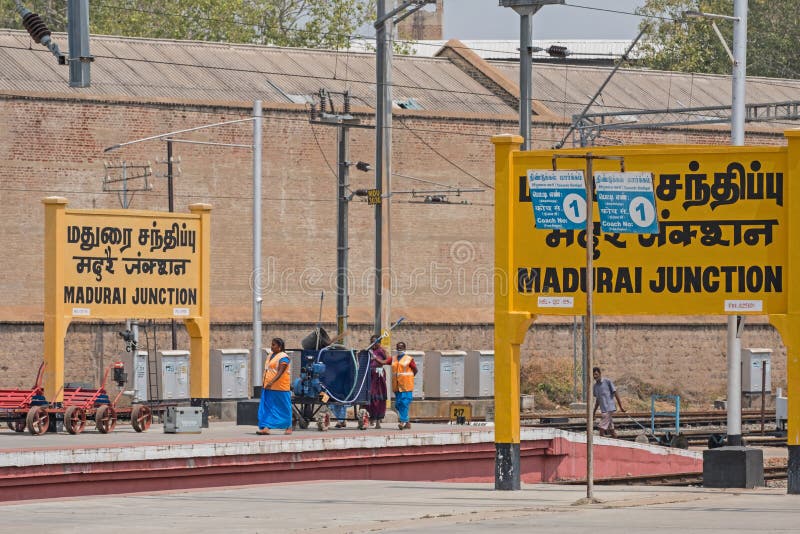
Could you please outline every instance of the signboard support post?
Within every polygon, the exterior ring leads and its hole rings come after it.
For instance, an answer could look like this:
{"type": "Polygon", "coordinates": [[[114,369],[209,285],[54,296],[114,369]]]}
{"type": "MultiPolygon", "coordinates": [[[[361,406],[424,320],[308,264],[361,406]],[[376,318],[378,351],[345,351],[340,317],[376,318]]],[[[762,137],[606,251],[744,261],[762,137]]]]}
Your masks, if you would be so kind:
{"type": "MultiPolygon", "coordinates": [[[[495,257],[496,267],[494,348],[495,352],[495,441],[496,448],[495,471],[495,490],[519,490],[521,486],[520,451],[520,346],[535,317],[529,313],[513,311],[513,288],[515,281],[513,267],[513,250],[508,240],[498,239],[495,243],[495,257]]],[[[498,210],[495,220],[495,235],[510,235],[513,230],[512,210],[508,207],[513,206],[515,189],[510,178],[514,151],[518,151],[523,138],[517,135],[504,135],[493,138],[496,150],[496,198],[503,199],[497,204],[507,206],[506,211],[498,210]]]]}
{"type": "Polygon", "coordinates": [[[64,370],[64,341],[70,321],[61,294],[64,283],[64,274],[57,259],[63,256],[65,245],[65,220],[67,199],[59,197],[50,197],[43,200],[45,207],[45,234],[57,237],[45,241],[44,267],[45,271],[44,320],[44,359],[45,363],[44,384],[45,398],[51,402],[61,402],[63,398],[64,370]]]}

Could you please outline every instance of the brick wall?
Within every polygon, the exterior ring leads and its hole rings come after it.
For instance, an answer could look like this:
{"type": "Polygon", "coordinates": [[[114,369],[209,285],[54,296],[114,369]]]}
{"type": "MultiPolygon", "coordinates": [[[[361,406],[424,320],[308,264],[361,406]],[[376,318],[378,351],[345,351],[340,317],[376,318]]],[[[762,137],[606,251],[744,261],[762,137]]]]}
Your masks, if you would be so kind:
{"type": "MultiPolygon", "coordinates": [[[[687,318],[655,319],[649,323],[621,322],[600,317],[596,326],[595,361],[619,386],[624,395],[636,396],[637,389],[678,392],[687,401],[710,404],[715,398],[725,398],[727,376],[725,351],[726,325],[723,319],[715,322],[693,321],[687,318]]],[[[65,346],[65,380],[98,383],[106,366],[122,354],[125,346],[117,333],[125,328],[121,323],[75,323],[69,329],[65,346]]],[[[30,387],[41,359],[43,331],[42,324],[0,323],[0,387],[30,387]]],[[[464,350],[492,348],[493,330],[490,324],[419,324],[409,323],[398,328],[393,335],[393,342],[405,341],[412,350],[464,350]]],[[[522,363],[535,359],[572,358],[581,354],[580,329],[576,331],[570,317],[556,321],[543,321],[532,326],[521,350],[522,363]]],[[[776,331],[765,322],[747,325],[743,333],[742,347],[773,348],[772,375],[773,392],[776,387],[786,388],[786,352],[776,331]]],[[[215,323],[211,332],[211,348],[252,348],[252,326],[246,323],[215,323]]],[[[301,339],[314,330],[314,324],[265,323],[263,333],[263,345],[273,337],[282,337],[289,347],[299,347],[301,339]]],[[[172,348],[169,324],[140,325],[140,350],[166,350],[172,348]]],[[[366,345],[372,325],[351,324],[349,342],[356,347],[366,345]]],[[[179,325],[178,348],[188,349],[188,337],[183,327],[179,325]]],[[[329,323],[322,325],[330,332],[335,331],[335,325],[329,323]]]]}
{"type": "MultiPolygon", "coordinates": [[[[212,346],[247,345],[253,279],[263,287],[265,322],[308,324],[316,319],[320,292],[325,290],[324,320],[334,320],[335,206],[336,129],[309,125],[306,115],[295,106],[265,108],[263,170],[263,274],[252,275],[252,153],[247,149],[175,144],[175,155],[181,157],[181,173],[175,180],[175,210],[186,211],[189,204],[202,201],[212,205],[212,346]]],[[[28,384],[41,358],[43,223],[42,197],[56,195],[68,198],[70,208],[119,208],[118,195],[102,192],[103,161],[114,158],[136,163],[165,157],[164,142],[141,143],[104,155],[103,147],[164,132],[250,116],[249,104],[223,106],[56,98],[4,97],[0,99],[0,168],[2,276],[0,280],[0,387],[28,384]]],[[[415,324],[411,344],[427,348],[490,347],[493,296],[486,283],[493,261],[493,192],[488,187],[484,192],[449,198],[470,204],[426,204],[408,194],[395,195],[392,210],[392,270],[394,278],[393,316],[405,315],[415,324]]],[[[395,118],[393,162],[395,173],[463,187],[483,187],[477,180],[493,185],[493,134],[517,132],[516,119],[442,116],[431,113],[399,112],[395,118]]],[[[351,323],[368,323],[372,320],[373,209],[361,201],[350,205],[351,323]]],[[[120,347],[116,326],[75,323],[67,338],[67,380],[97,380],[103,365],[120,347]]],[[[623,143],[728,143],[725,129],[674,129],[666,132],[628,131],[612,134],[623,143]]],[[[606,342],[615,348],[608,361],[633,353],[644,374],[650,354],[633,351],[643,330],[623,325],[619,334],[606,342]]],[[[251,143],[251,125],[244,123],[191,134],[194,140],[242,144],[251,143]]],[[[153,191],[136,193],[131,208],[167,210],[166,180],[156,177],[153,191]]],[[[351,161],[374,161],[374,133],[370,130],[351,130],[351,161]]],[[[677,355],[659,347],[659,360],[677,362],[724,347],[724,334],[677,355]]],[[[534,147],[549,147],[564,134],[564,124],[535,123],[534,147]]],[[[530,353],[549,350],[561,330],[548,335],[536,328],[528,339],[530,353]]],[[[777,133],[748,134],[748,143],[781,144],[784,138],[777,133]]],[[[374,176],[352,170],[352,189],[373,187],[374,176]]],[[[395,176],[393,190],[426,189],[429,185],[395,176]]],[[[760,331],[764,346],[777,346],[775,334],[760,331]]],[[[673,330],[665,329],[661,339],[672,340],[673,330]]]]}

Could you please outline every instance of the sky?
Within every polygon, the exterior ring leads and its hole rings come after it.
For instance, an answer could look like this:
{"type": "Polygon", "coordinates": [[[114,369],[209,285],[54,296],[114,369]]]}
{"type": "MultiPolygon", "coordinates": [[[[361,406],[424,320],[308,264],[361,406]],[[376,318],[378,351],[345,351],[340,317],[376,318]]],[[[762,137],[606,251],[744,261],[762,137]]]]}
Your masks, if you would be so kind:
{"type": "MultiPolygon", "coordinates": [[[[611,13],[587,9],[573,6],[586,6],[632,13],[636,7],[643,5],[645,0],[566,0],[564,5],[548,5],[541,8],[534,16],[533,39],[633,39],[637,36],[640,17],[616,13],[611,13]]],[[[500,7],[499,0],[445,0],[444,9],[444,39],[519,39],[519,16],[513,9],[500,7]]]]}

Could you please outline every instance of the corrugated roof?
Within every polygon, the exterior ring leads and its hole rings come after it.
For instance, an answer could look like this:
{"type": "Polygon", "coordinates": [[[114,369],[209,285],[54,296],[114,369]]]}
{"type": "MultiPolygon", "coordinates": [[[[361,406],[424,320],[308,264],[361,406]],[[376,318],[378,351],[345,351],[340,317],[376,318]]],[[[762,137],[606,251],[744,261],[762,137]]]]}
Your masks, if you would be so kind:
{"type": "MultiPolygon", "coordinates": [[[[96,58],[91,68],[91,87],[81,89],[68,87],[68,68],[58,65],[49,51],[31,41],[26,31],[0,30],[0,90],[71,93],[89,95],[237,101],[249,102],[258,99],[273,103],[289,103],[293,101],[287,94],[316,94],[321,87],[333,91],[350,90],[357,105],[375,106],[375,54],[184,41],[141,39],[104,36],[91,36],[91,53],[96,58]]],[[[413,98],[426,110],[445,112],[497,115],[513,115],[516,111],[446,59],[398,56],[393,61],[394,100],[413,98]]],[[[53,34],[54,40],[66,49],[66,36],[53,34]]]]}
{"type": "MultiPolygon", "coordinates": [[[[350,90],[356,104],[375,108],[375,54],[184,41],[92,36],[91,51],[96,58],[91,71],[92,87],[81,89],[68,87],[68,68],[59,65],[45,48],[33,43],[25,31],[0,30],[0,90],[164,99],[250,102],[257,99],[270,103],[287,103],[303,101],[296,96],[315,94],[323,87],[332,91],[350,90]]],[[[516,115],[516,110],[446,58],[397,56],[393,61],[394,101],[410,100],[428,111],[493,115],[516,115]]],[[[718,106],[729,106],[731,101],[731,76],[693,74],[635,69],[620,69],[591,109],[591,113],[718,106]]],[[[535,64],[533,97],[557,115],[570,119],[580,112],[610,72],[609,67],[583,66],[568,64],[535,64]]],[[[770,103],[800,100],[800,80],[789,80],[747,77],[747,103],[770,103]]],[[[498,60],[488,63],[514,84],[518,84],[518,62],[498,60]]],[[[54,39],[65,47],[66,36],[54,34],[54,39]]]]}
{"type": "MultiPolygon", "coordinates": [[[[639,69],[620,69],[591,108],[589,113],[619,112],[641,110],[675,109],[714,106],[731,106],[732,85],[730,76],[658,71],[639,69]]],[[[571,119],[573,115],[579,114],[608,76],[611,68],[568,65],[535,64],[533,70],[533,99],[541,102],[554,113],[571,119]]],[[[746,103],[763,104],[800,100],[800,80],[795,80],[748,77],[746,83],[746,103]]],[[[504,61],[489,61],[491,65],[514,83],[519,83],[519,64],[504,61]]]]}

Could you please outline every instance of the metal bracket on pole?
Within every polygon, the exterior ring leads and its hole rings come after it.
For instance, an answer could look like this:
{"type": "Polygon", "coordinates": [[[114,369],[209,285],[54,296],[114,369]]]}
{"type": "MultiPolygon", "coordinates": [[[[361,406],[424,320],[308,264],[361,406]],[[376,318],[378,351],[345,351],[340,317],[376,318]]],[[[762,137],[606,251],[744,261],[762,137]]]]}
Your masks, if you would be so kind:
{"type": "Polygon", "coordinates": [[[737,316],[737,324],[736,337],[740,339],[742,335],[745,324],[745,316],[737,316]]]}

